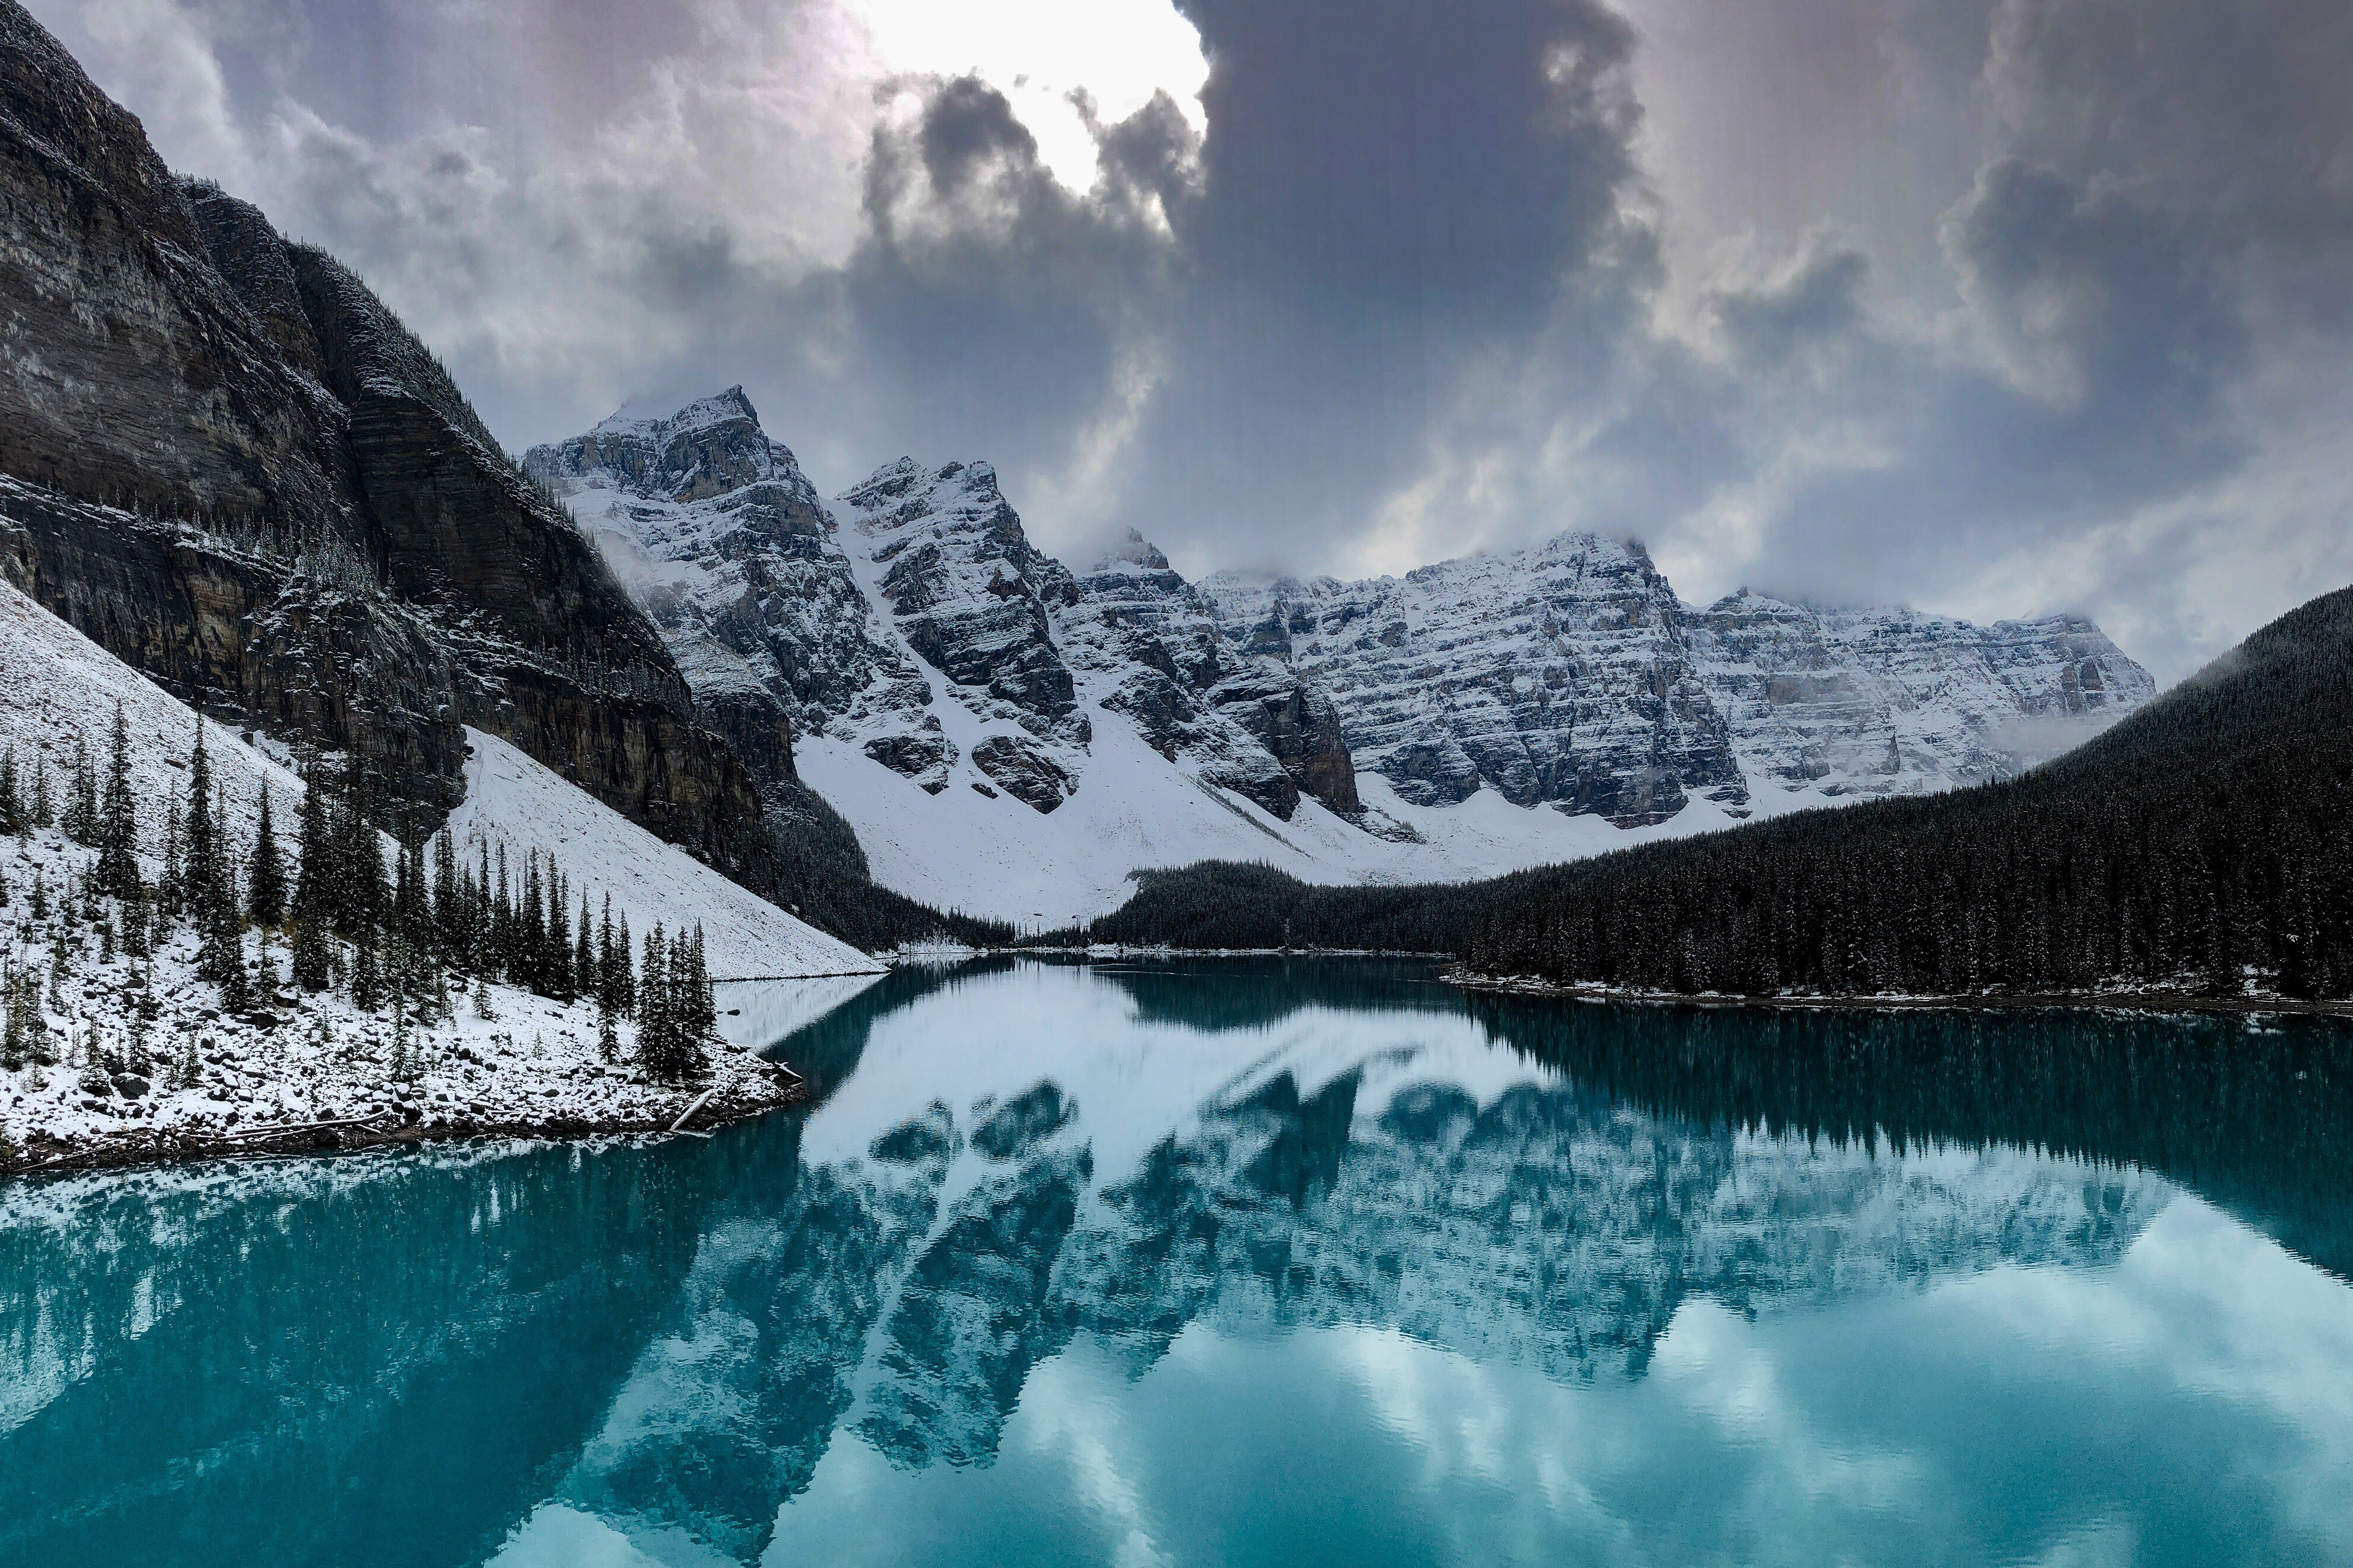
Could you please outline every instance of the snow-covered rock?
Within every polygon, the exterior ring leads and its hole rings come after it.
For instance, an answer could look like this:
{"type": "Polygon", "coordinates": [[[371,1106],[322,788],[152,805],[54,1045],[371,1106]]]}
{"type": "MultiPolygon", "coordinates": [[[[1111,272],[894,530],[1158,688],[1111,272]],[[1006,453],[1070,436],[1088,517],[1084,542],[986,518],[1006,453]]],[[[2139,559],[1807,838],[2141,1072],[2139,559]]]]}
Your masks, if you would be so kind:
{"type": "Polygon", "coordinates": [[[1246,649],[1283,657],[1329,689],[1360,763],[1411,805],[1453,804],[1491,789],[1514,804],[1597,813],[1621,826],[1667,820],[1704,800],[1734,817],[1882,795],[1920,793],[2008,775],[2087,737],[2152,697],[2152,679],[2084,616],[2062,616],[1984,626],[1907,610],[1809,606],[1742,591],[1702,610],[1682,605],[1640,548],[1573,532],[1525,551],[1473,556],[1364,583],[1216,575],[1204,582],[1227,637],[1246,649]]]}
{"type": "Polygon", "coordinates": [[[1360,767],[1385,776],[1400,797],[1415,805],[1451,805],[1490,787],[1516,805],[1551,805],[1629,826],[1667,820],[1696,795],[1737,805],[1746,794],[1726,728],[1698,676],[1680,602],[1639,545],[1568,533],[1526,552],[1461,559],[1371,581],[1257,579],[1221,573],[1203,584],[1229,637],[1244,650],[1282,658],[1328,689],[1360,767]]]}
{"type": "Polygon", "coordinates": [[[930,685],[895,637],[886,635],[837,539],[837,526],[789,449],[767,437],[740,387],[656,416],[627,407],[583,436],[528,454],[529,471],[555,487],[660,631],[694,692],[698,710],[730,735],[753,767],[789,777],[793,767],[784,722],[797,731],[878,741],[899,754],[923,749],[930,685]]]}
{"type": "Polygon", "coordinates": [[[1915,793],[2006,776],[2087,738],[2154,696],[2154,681],[2084,616],[2061,616],[1982,626],[1905,609],[1854,610],[1797,605],[1744,590],[1689,616],[1690,637],[1705,685],[1731,727],[1736,752],[1753,784],[1811,790],[1824,797],[1915,793]]]}

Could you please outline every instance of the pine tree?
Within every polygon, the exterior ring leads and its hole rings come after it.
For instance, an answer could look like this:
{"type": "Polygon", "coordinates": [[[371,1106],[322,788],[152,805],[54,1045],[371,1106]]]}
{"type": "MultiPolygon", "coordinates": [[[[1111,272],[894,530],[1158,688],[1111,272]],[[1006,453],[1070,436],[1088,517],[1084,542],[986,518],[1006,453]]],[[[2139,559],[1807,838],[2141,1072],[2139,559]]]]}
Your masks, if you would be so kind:
{"type": "Polygon", "coordinates": [[[0,831],[11,836],[21,837],[29,826],[28,813],[21,794],[15,748],[11,745],[0,752],[0,831]]]}
{"type": "Polygon", "coordinates": [[[357,935],[353,956],[351,991],[352,1003],[363,1012],[374,1012],[380,1006],[382,1000],[381,980],[374,930],[364,928],[357,935]]]}
{"type": "Polygon", "coordinates": [[[176,801],[167,804],[166,829],[162,867],[156,889],[158,913],[167,921],[183,907],[185,880],[180,811],[176,801]]]}
{"type": "Polygon", "coordinates": [[[326,796],[315,762],[305,768],[304,788],[298,816],[298,867],[292,912],[299,925],[322,928],[331,921],[339,901],[332,887],[334,852],[328,818],[326,796]]]}
{"type": "Polygon", "coordinates": [[[492,1021],[496,1017],[489,992],[487,978],[479,972],[475,978],[472,1003],[475,1017],[484,1021],[492,1021]]]}
{"type": "Polygon", "coordinates": [[[713,990],[708,971],[703,930],[699,921],[684,953],[683,995],[681,1005],[687,1034],[694,1048],[696,1067],[702,1067],[702,1047],[714,1037],[716,1015],[713,990]]]}
{"type": "Polygon", "coordinates": [[[322,921],[312,917],[298,916],[294,921],[290,959],[290,976],[293,984],[305,991],[314,993],[325,990],[331,983],[331,954],[327,937],[322,921]]]}
{"type": "Polygon", "coordinates": [[[5,1025],[0,1025],[0,1068],[12,1071],[22,1069],[26,1060],[26,1018],[16,973],[12,965],[5,975],[5,1025]]]}
{"type": "Polygon", "coordinates": [[[241,924],[232,891],[225,896],[216,892],[208,909],[204,911],[196,969],[197,977],[223,986],[223,1007],[230,1011],[246,1011],[251,1003],[244,962],[241,924]]]}
{"type": "Polygon", "coordinates": [[[69,776],[68,798],[63,827],[68,837],[79,844],[92,845],[97,841],[98,826],[97,792],[90,756],[85,741],[78,734],[74,737],[73,756],[69,776]]]}
{"type": "Polygon", "coordinates": [[[217,893],[221,859],[213,811],[213,785],[203,720],[198,718],[191,757],[189,791],[184,816],[185,849],[179,893],[185,906],[201,923],[206,921],[217,893]]]}
{"type": "Polygon", "coordinates": [[[463,962],[465,918],[459,876],[451,837],[446,829],[435,837],[431,894],[432,920],[438,954],[446,964],[463,962]]]}
{"type": "Polygon", "coordinates": [[[42,870],[36,867],[30,898],[29,913],[35,921],[46,921],[49,913],[49,909],[42,870]]]}
{"type": "Polygon", "coordinates": [[[588,900],[585,889],[580,897],[574,959],[576,994],[600,998],[602,990],[598,969],[599,954],[594,941],[588,900]]]}
{"type": "Polygon", "coordinates": [[[46,753],[37,759],[31,814],[31,826],[37,829],[47,829],[55,825],[51,803],[46,753]]]}
{"type": "Polygon", "coordinates": [[[248,907],[251,923],[267,931],[283,922],[286,911],[286,886],[284,868],[276,842],[269,795],[266,786],[262,791],[249,879],[248,907]]]}
{"type": "Polygon", "coordinates": [[[638,985],[632,972],[633,947],[626,915],[624,911],[618,918],[616,926],[616,941],[606,971],[614,989],[614,1011],[620,1017],[633,1017],[637,1012],[638,985]]]}
{"type": "Polygon", "coordinates": [[[657,1076],[666,1076],[671,1058],[667,978],[667,943],[659,921],[646,935],[637,984],[637,1005],[638,1056],[648,1071],[657,1076]]]}
{"type": "Polygon", "coordinates": [[[154,1066],[148,1045],[151,1024],[143,1011],[134,1009],[131,1016],[125,1062],[126,1071],[138,1078],[148,1079],[153,1075],[154,1066]]]}
{"type": "Polygon", "coordinates": [[[127,728],[121,706],[116,703],[99,831],[100,854],[95,869],[99,889],[120,900],[136,897],[141,879],[136,859],[136,806],[129,775],[127,728]]]}

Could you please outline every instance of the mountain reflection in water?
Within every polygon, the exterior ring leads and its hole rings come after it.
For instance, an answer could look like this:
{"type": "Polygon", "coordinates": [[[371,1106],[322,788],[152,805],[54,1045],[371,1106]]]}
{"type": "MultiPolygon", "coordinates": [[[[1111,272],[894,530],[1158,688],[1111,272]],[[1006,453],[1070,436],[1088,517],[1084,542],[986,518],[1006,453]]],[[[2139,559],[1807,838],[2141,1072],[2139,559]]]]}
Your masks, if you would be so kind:
{"type": "Polygon", "coordinates": [[[778,1045],[822,1097],[815,1110],[658,1145],[467,1150],[83,1180],[0,1194],[0,1563],[1005,1561],[1297,1561],[1301,1547],[1376,1561],[1747,1558],[1795,1528],[1793,1557],[2007,1561],[2063,1550],[2090,1561],[2332,1560],[2353,1554],[2352,1083],[2338,1027],[2051,1014],[1786,1013],[1626,1007],[1465,995],[1413,965],[1298,962],[1081,967],[1002,961],[892,975],[778,1045]],[[2222,1304],[2182,1291],[2216,1272],[2275,1286],[2222,1304]],[[2212,1348],[2221,1311],[2268,1349],[2212,1348]],[[2138,1317],[2102,1310],[2100,1290],[2140,1290],[2138,1317]]]}

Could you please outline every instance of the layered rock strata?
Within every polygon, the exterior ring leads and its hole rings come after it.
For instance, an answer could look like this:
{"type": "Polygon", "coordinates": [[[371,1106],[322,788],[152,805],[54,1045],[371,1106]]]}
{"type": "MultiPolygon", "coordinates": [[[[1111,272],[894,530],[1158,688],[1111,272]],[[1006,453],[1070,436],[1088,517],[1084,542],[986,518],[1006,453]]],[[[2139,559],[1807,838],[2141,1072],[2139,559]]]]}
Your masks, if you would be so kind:
{"type": "Polygon", "coordinates": [[[305,743],[360,754],[385,795],[429,827],[458,797],[466,722],[507,738],[619,810],[758,887],[774,857],[752,778],[725,742],[698,723],[688,685],[658,636],[576,528],[506,458],[430,353],[348,271],[315,249],[287,244],[251,206],[167,172],[139,128],[13,0],[0,0],[0,199],[9,210],[11,242],[1,253],[0,549],[13,580],[94,639],[205,710],[305,743]]]}

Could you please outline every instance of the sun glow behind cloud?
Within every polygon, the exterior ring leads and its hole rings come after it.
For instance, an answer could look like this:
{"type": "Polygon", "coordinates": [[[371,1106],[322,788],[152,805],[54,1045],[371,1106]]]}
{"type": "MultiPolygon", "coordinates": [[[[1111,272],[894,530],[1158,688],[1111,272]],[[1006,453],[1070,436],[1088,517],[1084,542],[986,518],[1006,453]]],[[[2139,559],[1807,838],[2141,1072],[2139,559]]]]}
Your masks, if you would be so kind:
{"type": "Polygon", "coordinates": [[[1099,121],[1121,121],[1165,90],[1198,131],[1203,122],[1198,95],[1208,73],[1198,33],[1166,0],[1013,0],[980,7],[955,0],[850,0],[849,9],[868,31],[877,60],[891,71],[938,77],[976,76],[1007,96],[1038,142],[1041,157],[1063,185],[1083,193],[1095,178],[1096,145],[1081,97],[1099,121]]]}

